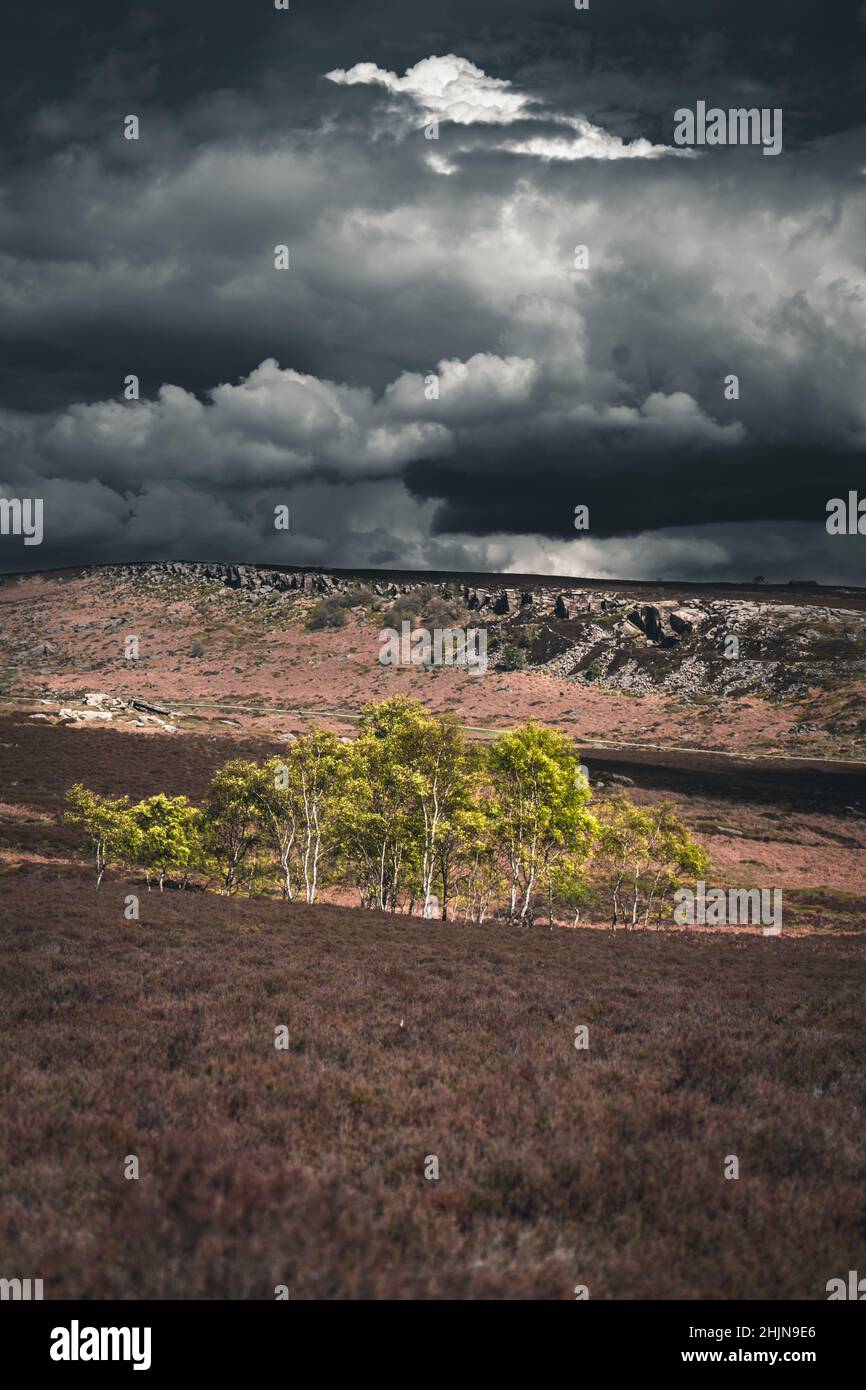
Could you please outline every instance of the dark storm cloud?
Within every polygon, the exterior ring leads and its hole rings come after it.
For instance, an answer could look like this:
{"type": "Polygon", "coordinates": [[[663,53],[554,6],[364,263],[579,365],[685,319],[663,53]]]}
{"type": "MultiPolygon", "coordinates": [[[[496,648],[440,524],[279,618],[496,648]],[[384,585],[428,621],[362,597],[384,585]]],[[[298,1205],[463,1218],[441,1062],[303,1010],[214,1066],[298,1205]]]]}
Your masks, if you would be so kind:
{"type": "Polygon", "coordinates": [[[76,23],[66,10],[16,13],[4,51],[6,143],[0,155],[0,492],[45,496],[47,538],[37,554],[0,540],[0,567],[167,555],[289,562],[423,565],[607,570],[723,573],[745,564],[762,526],[779,567],[809,556],[827,577],[857,576],[857,550],[825,545],[824,502],[862,480],[866,432],[864,344],[862,25],[858,5],[836,7],[833,24],[817,25],[813,6],[689,5],[599,4],[580,14],[567,4],[294,4],[290,10],[182,3],[169,7],[90,4],[76,23]],[[775,160],[754,149],[714,149],[692,159],[671,148],[674,109],[696,102],[784,108],[785,153],[775,160]],[[273,505],[292,505],[292,535],[273,534],[273,505]],[[573,536],[575,504],[589,505],[592,539],[573,536]],[[140,376],[142,401],[121,401],[126,374],[140,376]],[[122,118],[139,114],[143,138],[123,141],[122,118]],[[273,270],[274,245],[291,246],[291,271],[273,270]],[[575,245],[590,247],[590,270],[574,269],[575,245]],[[724,399],[723,379],[740,376],[740,400],[724,399]],[[440,115],[439,140],[424,140],[424,123],[440,115]],[[700,527],[713,539],[697,549],[688,539],[700,527]],[[424,63],[454,53],[458,67],[424,63]]]}

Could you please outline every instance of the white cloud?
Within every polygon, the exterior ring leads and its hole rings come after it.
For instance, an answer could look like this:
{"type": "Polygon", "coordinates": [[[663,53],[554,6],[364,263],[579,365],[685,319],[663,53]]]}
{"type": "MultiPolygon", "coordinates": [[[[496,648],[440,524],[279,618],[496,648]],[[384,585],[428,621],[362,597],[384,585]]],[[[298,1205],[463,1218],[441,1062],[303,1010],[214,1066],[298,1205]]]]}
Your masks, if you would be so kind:
{"type": "Polygon", "coordinates": [[[380,85],[393,94],[412,98],[423,111],[458,124],[508,124],[529,115],[533,104],[529,98],[514,89],[509,81],[491,77],[467,59],[450,54],[426,58],[408,69],[403,77],[368,62],[358,63],[348,70],[336,69],[325,75],[330,81],[345,85],[380,85]]]}
{"type": "Polygon", "coordinates": [[[425,404],[425,378],[419,373],[404,373],[385,390],[385,401],[389,410],[399,416],[416,416],[421,412],[435,414],[450,424],[466,424],[473,421],[495,418],[504,410],[523,408],[540,376],[538,364],[530,359],[514,356],[504,358],[480,352],[464,362],[454,359],[440,361],[435,372],[439,389],[438,399],[425,404]]]}
{"type": "Polygon", "coordinates": [[[29,427],[22,418],[0,420],[0,433],[16,434],[19,454],[35,460],[42,476],[58,471],[69,478],[113,474],[133,490],[145,480],[183,476],[193,484],[206,480],[214,486],[266,486],[279,482],[288,484],[322,473],[347,480],[398,475],[409,463],[451,456],[461,436],[467,442],[480,430],[488,437],[508,436],[510,416],[539,439],[559,437],[565,429],[576,439],[628,437],[631,445],[656,450],[664,446],[739,445],[746,435],[740,422],[718,425],[687,392],[653,392],[639,406],[572,403],[546,379],[544,364],[525,357],[479,353],[465,361],[446,359],[436,364],[439,398],[427,399],[425,374],[404,372],[377,398],[372,391],[319,379],[265,360],[237,384],[219,384],[204,402],[177,385],[163,384],[154,400],[76,404],[53,418],[34,417],[29,427]]]}
{"type": "Polygon", "coordinates": [[[325,381],[278,365],[268,358],[237,384],[220,384],[209,392],[209,405],[179,386],[163,384],[154,400],[76,404],[47,424],[35,422],[34,448],[67,474],[118,470],[129,483],[142,476],[174,477],[180,468],[189,480],[208,479],[215,485],[229,481],[260,485],[307,476],[321,468],[345,477],[378,476],[400,471],[408,462],[449,453],[452,442],[448,429],[439,421],[422,418],[423,410],[416,410],[414,418],[396,417],[386,401],[376,401],[371,391],[325,381]]]}
{"type": "Polygon", "coordinates": [[[517,154],[523,154],[550,160],[657,158],[668,155],[693,157],[694,153],[691,149],[682,150],[663,145],[657,145],[643,138],[628,143],[582,118],[563,119],[560,124],[571,127],[575,133],[558,136],[534,136],[524,139],[504,142],[496,147],[517,154]]]}
{"type": "Polygon", "coordinates": [[[655,446],[662,440],[689,446],[707,444],[735,447],[745,442],[746,432],[739,420],[721,425],[704,413],[697,402],[682,390],[668,394],[654,392],[637,408],[623,405],[598,407],[580,404],[568,413],[568,420],[600,434],[621,434],[625,432],[644,437],[655,446]]]}
{"type": "MultiPolygon", "coordinates": [[[[546,111],[540,102],[515,88],[511,81],[492,77],[465,58],[452,54],[428,57],[407,70],[403,77],[366,61],[347,69],[335,69],[325,75],[330,81],[342,85],[380,85],[396,99],[391,108],[400,126],[408,124],[399,99],[410,99],[428,121],[432,117],[461,126],[505,126],[532,121],[560,127],[563,132],[497,140],[485,147],[550,160],[657,158],[664,155],[693,157],[693,151],[653,144],[644,138],[628,143],[589,122],[585,117],[562,115],[546,111]]],[[[429,163],[438,173],[451,174],[455,168],[448,158],[437,153],[429,155],[429,163]]]]}
{"type": "Polygon", "coordinates": [[[605,538],[582,537],[559,542],[536,536],[495,535],[473,543],[473,556],[479,567],[513,574],[532,573],[603,579],[650,579],[663,576],[667,581],[726,578],[734,574],[747,579],[759,571],[775,582],[821,577],[823,583],[856,583],[859,576],[856,550],[835,545],[822,526],[799,523],[784,526],[764,522],[711,523],[687,528],[674,527],[605,538]]]}

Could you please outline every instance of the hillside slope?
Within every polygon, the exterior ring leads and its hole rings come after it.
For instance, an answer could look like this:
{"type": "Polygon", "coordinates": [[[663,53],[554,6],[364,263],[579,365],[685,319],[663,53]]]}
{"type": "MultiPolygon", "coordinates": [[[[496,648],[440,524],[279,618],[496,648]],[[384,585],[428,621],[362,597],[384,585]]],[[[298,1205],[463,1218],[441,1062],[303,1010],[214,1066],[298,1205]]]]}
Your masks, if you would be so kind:
{"type": "MultiPolygon", "coordinates": [[[[437,711],[449,710],[481,733],[530,716],[558,725],[584,741],[850,759],[866,758],[866,622],[863,590],[735,591],[683,587],[543,581],[481,585],[458,576],[431,579],[167,563],[14,577],[0,585],[0,700],[56,718],[61,708],[108,722],[129,712],[106,701],[83,714],[82,696],[101,693],[125,704],[133,697],[167,705],[174,722],[224,706],[221,716],[266,728],[302,729],[307,715],[330,715],[331,726],[347,733],[361,705],[399,690],[416,695],[437,711]],[[488,647],[485,674],[449,666],[384,666],[380,661],[382,628],[408,618],[411,625],[483,629],[488,647]],[[130,636],[138,656],[128,657],[130,636]]],[[[131,722],[159,730],[159,712],[136,711],[131,722]]]]}
{"type": "Polygon", "coordinates": [[[0,881],[0,945],[4,961],[0,1018],[1,1172],[11,1189],[0,1206],[0,1242],[6,1267],[43,1276],[46,1298],[273,1298],[276,1284],[288,1285],[291,1298],[572,1298],[579,1282],[596,1298],[824,1299],[827,1280],[855,1267],[862,1247],[862,1150],[851,1113],[866,1102],[861,1054],[862,940],[516,931],[435,925],[420,919],[184,894],[143,895],[141,922],[124,921],[124,882],[103,885],[44,873],[0,881]],[[130,1153],[141,1161],[138,1182],[122,1176],[130,1153]],[[739,1181],[723,1178],[729,1154],[740,1158],[739,1181]],[[575,1049],[575,1027],[588,1026],[588,1050],[575,1049]],[[275,1028],[288,1029],[288,1048],[275,1049],[275,1028]],[[439,1180],[424,1178],[435,1155],[439,1180]]]}

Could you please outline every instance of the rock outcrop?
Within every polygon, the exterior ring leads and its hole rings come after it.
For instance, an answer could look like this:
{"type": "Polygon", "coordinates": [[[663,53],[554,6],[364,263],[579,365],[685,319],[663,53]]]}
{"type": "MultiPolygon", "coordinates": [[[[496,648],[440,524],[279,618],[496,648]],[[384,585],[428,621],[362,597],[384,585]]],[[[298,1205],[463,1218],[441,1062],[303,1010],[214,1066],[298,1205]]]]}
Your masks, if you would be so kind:
{"type": "MultiPolygon", "coordinates": [[[[699,599],[653,594],[649,585],[581,588],[556,581],[527,587],[504,584],[489,588],[461,580],[360,576],[349,573],[171,561],[161,563],[97,568],[89,572],[106,582],[155,591],[167,585],[175,598],[193,597],[189,590],[230,590],[244,603],[308,604],[361,591],[381,607],[424,589],[426,602],[432,590],[460,611],[464,624],[487,628],[492,669],[516,645],[529,668],[541,669],[560,679],[640,693],[664,688],[690,697],[701,693],[754,694],[771,697],[801,694],[827,680],[829,672],[843,680],[866,672],[866,627],[858,610],[751,598],[710,595],[699,599]]],[[[5,657],[9,665],[64,661],[49,632],[37,640],[5,642],[5,657]]],[[[120,618],[78,624],[81,631],[116,631],[120,618]]]]}

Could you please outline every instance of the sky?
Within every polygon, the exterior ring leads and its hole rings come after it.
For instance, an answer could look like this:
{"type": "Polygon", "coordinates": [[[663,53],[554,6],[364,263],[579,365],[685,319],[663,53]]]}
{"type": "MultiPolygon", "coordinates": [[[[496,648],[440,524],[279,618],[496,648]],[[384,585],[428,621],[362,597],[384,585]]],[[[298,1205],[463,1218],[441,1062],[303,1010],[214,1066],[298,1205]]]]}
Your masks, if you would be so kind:
{"type": "Polygon", "coordinates": [[[284,11],[270,1],[35,4],[9,0],[0,54],[0,499],[42,499],[43,542],[0,533],[0,571],[167,559],[683,580],[800,579],[866,584],[865,537],[827,534],[827,501],[866,488],[866,2],[786,0],[588,0],[522,0],[292,0],[284,11]],[[753,144],[678,145],[676,112],[701,104],[779,112],[780,153],[753,144]]]}

